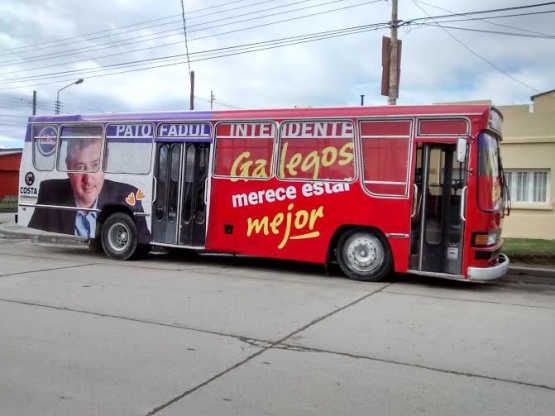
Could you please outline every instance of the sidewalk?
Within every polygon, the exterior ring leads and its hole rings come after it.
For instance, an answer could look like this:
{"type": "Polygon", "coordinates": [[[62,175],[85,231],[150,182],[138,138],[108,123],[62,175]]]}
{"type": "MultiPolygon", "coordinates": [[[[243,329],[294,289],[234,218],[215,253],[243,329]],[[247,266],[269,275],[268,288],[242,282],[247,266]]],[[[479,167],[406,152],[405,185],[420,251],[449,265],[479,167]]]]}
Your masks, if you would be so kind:
{"type": "Polygon", "coordinates": [[[0,224],[2,223],[11,222],[15,222],[15,217],[16,213],[14,212],[0,212],[0,224]]]}
{"type": "MultiPolygon", "coordinates": [[[[35,243],[70,245],[80,245],[78,246],[88,245],[88,239],[84,237],[79,237],[36,230],[21,226],[15,223],[15,213],[0,213],[0,238],[17,239],[28,239],[35,243]]],[[[537,266],[520,263],[511,263],[508,275],[512,277],[506,280],[513,280],[519,277],[534,276],[544,278],[555,278],[555,265],[545,265],[537,266]]]]}
{"type": "Polygon", "coordinates": [[[74,245],[88,245],[88,239],[85,237],[78,237],[32,229],[19,225],[15,223],[15,213],[0,213],[0,238],[13,239],[28,239],[34,242],[37,242],[51,244],[74,245]]]}

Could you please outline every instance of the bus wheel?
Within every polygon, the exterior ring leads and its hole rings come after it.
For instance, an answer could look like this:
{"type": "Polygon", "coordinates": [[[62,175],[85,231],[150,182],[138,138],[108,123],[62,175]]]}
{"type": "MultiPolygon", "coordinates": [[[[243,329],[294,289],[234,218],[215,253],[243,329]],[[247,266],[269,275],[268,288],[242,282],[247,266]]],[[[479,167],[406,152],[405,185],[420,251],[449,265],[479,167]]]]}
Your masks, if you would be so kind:
{"type": "Polygon", "coordinates": [[[109,258],[117,260],[126,260],[131,259],[135,255],[138,248],[137,234],[137,230],[134,220],[128,215],[120,211],[109,216],[102,225],[101,237],[103,250],[109,258]]]}
{"type": "Polygon", "coordinates": [[[388,243],[382,235],[371,231],[359,229],[347,232],[339,239],[337,246],[337,259],[340,267],[346,276],[354,280],[369,281],[377,281],[381,280],[388,275],[392,267],[392,258],[388,243]]]}

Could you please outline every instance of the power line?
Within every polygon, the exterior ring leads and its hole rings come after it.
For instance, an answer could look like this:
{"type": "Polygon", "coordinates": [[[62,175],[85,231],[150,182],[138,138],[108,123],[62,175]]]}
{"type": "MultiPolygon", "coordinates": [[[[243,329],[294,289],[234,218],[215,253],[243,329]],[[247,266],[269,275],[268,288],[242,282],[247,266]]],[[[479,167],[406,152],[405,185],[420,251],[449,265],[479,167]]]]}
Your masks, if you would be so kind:
{"type": "Polygon", "coordinates": [[[526,38],[547,39],[555,39],[555,36],[543,35],[537,35],[521,33],[507,32],[496,31],[480,29],[465,28],[461,27],[452,26],[448,26],[444,24],[440,25],[436,23],[426,23],[425,26],[445,28],[446,29],[452,29],[457,30],[474,32],[481,33],[494,34],[506,36],[522,37],[526,38]]]}
{"type": "MultiPolygon", "coordinates": [[[[299,19],[344,9],[344,8],[338,8],[340,9],[329,10],[304,16],[297,17],[259,25],[243,28],[221,33],[195,38],[192,40],[199,40],[209,37],[213,37],[241,31],[270,25],[299,19]]],[[[461,16],[470,15],[478,13],[504,11],[508,8],[496,9],[476,12],[458,13],[454,13],[450,15],[435,16],[432,18],[447,18],[457,16],[461,16]]],[[[124,54],[153,49],[158,49],[161,47],[157,45],[150,47],[137,49],[132,51],[122,52],[102,56],[95,58],[98,59],[114,56],[120,56],[124,54]]],[[[44,66],[32,69],[35,70],[42,69],[75,63],[88,61],[91,59],[85,59],[44,66]]],[[[405,22],[401,25],[406,25],[423,20],[430,20],[427,18],[420,18],[405,22]]],[[[28,70],[18,70],[4,73],[4,75],[23,72],[28,70]]],[[[180,41],[162,45],[163,46],[170,46],[180,43],[180,41]]],[[[501,18],[507,16],[491,16],[488,18],[501,18]]],[[[527,8],[537,6],[535,5],[530,5],[528,6],[521,6],[527,8]]],[[[552,11],[545,11],[537,13],[552,13],[552,11]]],[[[353,6],[347,6],[346,8],[359,6],[358,4],[353,6]]],[[[525,14],[519,14],[517,15],[508,15],[511,16],[520,16],[525,14]]],[[[483,18],[471,18],[467,20],[479,19],[483,18]]],[[[67,53],[64,55],[73,55],[73,53],[67,53]]],[[[107,47],[96,49],[96,50],[105,49],[107,47]]],[[[374,2],[364,3],[362,4],[370,4],[374,2]]]]}
{"type": "MultiPolygon", "coordinates": [[[[275,48],[273,47],[289,46],[289,44],[281,45],[276,45],[266,48],[260,48],[253,50],[246,50],[234,53],[229,53],[213,56],[206,58],[200,58],[195,61],[212,59],[240,54],[275,48]]],[[[165,64],[167,65],[149,66],[146,68],[139,68],[131,70],[93,76],[93,77],[113,75],[123,73],[156,68],[165,66],[182,64],[184,62],[178,62],[177,63],[165,64]]],[[[32,77],[15,79],[21,81],[25,79],[39,78],[41,77],[45,79],[57,77],[68,76],[71,71],[66,71],[56,74],[44,74],[32,77]]],[[[117,66],[122,67],[136,65],[141,62],[134,61],[136,62],[125,63],[113,65],[109,65],[110,67],[117,66]]],[[[179,58],[179,56],[171,56],[147,60],[149,62],[153,62],[165,59],[172,59],[179,58]]],[[[460,13],[455,14],[456,16],[461,15],[469,15],[479,13],[483,13],[484,11],[472,12],[462,14],[460,13]]],[[[413,19],[405,24],[426,19],[435,18],[428,15],[428,18],[413,19]]],[[[303,43],[307,41],[321,40],[329,37],[321,37],[321,39],[305,40],[298,43],[303,43]]],[[[219,50],[211,51],[202,51],[198,53],[214,53],[219,50]]],[[[247,45],[238,45],[231,48],[244,47],[247,45]]],[[[105,70],[106,67],[96,70],[96,72],[105,70]]],[[[439,17],[453,17],[453,15],[447,15],[439,17]]],[[[48,82],[50,83],[38,84],[39,85],[46,85],[54,82],[48,82]]],[[[503,9],[495,9],[500,10],[505,11],[507,8],[503,9]]],[[[487,10],[488,14],[493,11],[487,10]]],[[[12,88],[4,88],[4,90],[10,89],[12,88]]],[[[526,8],[534,6],[525,6],[526,8]]],[[[220,48],[222,50],[228,48],[220,48]]],[[[330,35],[330,37],[335,37],[330,35]]]]}
{"type": "MultiPolygon", "coordinates": [[[[323,11],[301,16],[294,17],[273,22],[265,23],[258,25],[233,30],[225,32],[218,33],[195,38],[192,40],[199,40],[217,36],[220,36],[252,29],[256,29],[269,26],[280,23],[290,22],[293,21],[317,16],[338,11],[346,10],[358,7],[378,3],[380,3],[384,0],[373,0],[360,3],[356,4],[323,11]]],[[[330,4],[336,2],[334,1],[327,3],[324,5],[330,4]]]]}
{"type": "MultiPolygon", "coordinates": [[[[53,77],[72,73],[84,75],[91,72],[89,71],[100,71],[104,68],[118,66],[123,66],[136,63],[138,61],[131,61],[122,63],[105,65],[100,68],[87,70],[80,70],[64,71],[56,73],[34,75],[32,76],[3,79],[2,82],[24,81],[29,79],[53,77]]],[[[312,14],[279,21],[279,23],[287,21],[297,20],[303,18],[312,17],[321,14],[334,12],[340,10],[344,10],[348,8],[352,8],[379,2],[381,0],[375,0],[353,5],[312,14]]],[[[150,62],[162,59],[167,59],[167,58],[183,56],[182,54],[178,55],[174,55],[169,57],[163,57],[146,59],[138,62],[150,62]]],[[[248,27],[234,31],[226,32],[217,34],[218,36],[248,29],[248,27]]],[[[260,25],[254,27],[258,27],[267,26],[278,22],[272,22],[260,25]]],[[[59,65],[51,65],[48,67],[57,66],[61,66],[59,65]]],[[[204,53],[203,51],[192,54],[204,53]]],[[[144,48],[148,50],[152,48],[144,48]]],[[[192,39],[197,40],[202,38],[192,39]]],[[[66,63],[62,65],[68,65],[66,63]]],[[[22,72],[21,70],[16,72],[22,72]]]]}
{"type": "MultiPolygon", "coordinates": [[[[203,25],[228,21],[228,20],[260,13],[278,9],[282,9],[287,7],[305,3],[312,1],[313,0],[298,0],[291,3],[284,4],[277,6],[267,7],[262,10],[254,11],[232,16],[225,17],[218,19],[193,25],[194,27],[203,25]]],[[[320,7],[340,2],[349,1],[347,0],[332,0],[325,3],[320,3],[315,5],[302,7],[295,9],[278,12],[256,17],[241,20],[234,22],[229,22],[224,24],[220,24],[216,27],[226,26],[260,19],[293,12],[320,7]]]]}
{"type": "MultiPolygon", "coordinates": [[[[146,24],[176,17],[180,15],[172,15],[162,18],[154,19],[112,29],[106,29],[82,35],[56,40],[38,43],[17,48],[9,49],[10,53],[17,53],[23,49],[27,48],[34,52],[39,49],[37,46],[54,43],[59,43],[74,39],[79,39],[77,42],[92,40],[104,37],[111,37],[115,35],[108,35],[105,33],[121,30],[146,24]],[[102,36],[95,38],[86,38],[89,36],[100,33],[104,34],[102,36]]],[[[490,12],[505,10],[510,10],[534,7],[539,7],[547,5],[555,4],[555,2],[548,2],[546,3],[541,3],[525,6],[519,6],[510,8],[498,9],[492,9],[490,12]]],[[[233,1],[189,12],[190,15],[201,11],[214,9],[219,7],[241,3],[248,0],[241,0],[237,1],[233,1]]],[[[258,3],[250,4],[243,6],[234,8],[235,10],[246,7],[251,7],[255,4],[260,4],[258,3]]],[[[197,18],[219,13],[218,11],[199,16],[197,18]]],[[[266,3],[277,0],[266,0],[259,3],[266,3]]],[[[459,13],[455,15],[467,15],[470,13],[459,13]]],[[[146,28],[132,29],[132,31],[142,30],[146,28]]],[[[161,24],[148,26],[148,28],[158,26],[161,24]]],[[[169,23],[175,23],[181,20],[176,20],[169,23]]],[[[489,12],[487,11],[480,11],[479,13],[489,12]]],[[[55,45],[51,47],[56,47],[61,45],[55,45]]],[[[440,8],[439,7],[430,5],[432,7],[440,8]]],[[[436,16],[437,19],[443,16],[436,16]]],[[[421,1],[419,3],[428,4],[421,1]]],[[[67,46],[66,42],[63,46],[67,46]]]]}
{"type": "MultiPolygon", "coordinates": [[[[19,112],[23,111],[28,116],[32,111],[32,103],[22,103],[4,102],[0,101],[0,107],[5,111],[14,111],[19,112]]],[[[51,112],[51,107],[44,105],[37,105],[37,109],[42,111],[51,112]]]]}
{"type": "MultiPolygon", "coordinates": [[[[310,39],[316,36],[316,40],[320,40],[320,37],[327,38],[331,35],[332,37],[343,32],[374,30],[378,28],[385,28],[389,24],[386,22],[374,24],[358,26],[347,28],[328,31],[283,38],[251,43],[213,49],[196,52],[190,54],[195,56],[210,55],[235,49],[252,48],[267,45],[271,45],[275,43],[280,45],[284,42],[294,42],[300,39],[310,39]]],[[[144,59],[123,63],[106,65],[101,68],[86,70],[73,70],[54,73],[7,79],[1,82],[19,82],[37,79],[57,78],[74,74],[86,75],[104,71],[108,68],[118,69],[139,64],[146,64],[161,61],[182,58],[186,54],[177,54],[156,58],[144,59]]],[[[204,60],[202,57],[194,61],[204,60]]],[[[217,54],[210,59],[217,58],[217,54]]],[[[266,50],[264,48],[255,50],[266,50]]]]}
{"type": "MultiPolygon", "coordinates": [[[[419,18],[411,19],[410,21],[406,21],[405,24],[409,24],[415,22],[423,20],[444,18],[446,17],[463,16],[467,16],[479,14],[485,14],[498,12],[518,10],[531,8],[542,7],[549,5],[555,5],[555,0],[554,2],[540,3],[530,5],[509,7],[505,8],[484,10],[471,12],[458,13],[447,15],[431,16],[423,9],[416,3],[414,4],[426,13],[428,17],[419,18]]],[[[412,0],[414,2],[416,1],[412,0]]]]}
{"type": "Polygon", "coordinates": [[[240,109],[242,108],[232,105],[231,105],[221,101],[222,100],[216,100],[215,98],[214,102],[217,106],[218,105],[233,109],[240,109]]]}
{"type": "Polygon", "coordinates": [[[0,101],[7,101],[16,102],[25,101],[31,103],[32,101],[27,97],[18,97],[11,95],[3,95],[5,96],[0,96],[0,101]]]}
{"type": "Polygon", "coordinates": [[[31,103],[27,104],[23,103],[14,103],[4,102],[0,102],[0,107],[4,107],[9,106],[8,108],[13,109],[13,108],[22,109],[27,109],[30,113],[32,109],[32,105],[31,103]]]}
{"type": "Polygon", "coordinates": [[[239,109],[241,108],[233,105],[227,104],[219,100],[215,100],[213,101],[209,99],[204,97],[200,97],[195,95],[195,99],[196,98],[209,103],[213,102],[218,105],[233,109],[239,109]]]}
{"type": "Polygon", "coordinates": [[[90,111],[102,113],[106,111],[96,108],[94,108],[81,105],[78,105],[66,102],[61,102],[62,107],[66,107],[90,111]]]}
{"type": "Polygon", "coordinates": [[[23,107],[30,110],[32,105],[32,104],[5,101],[0,101],[0,108],[6,109],[3,111],[10,111],[10,110],[19,108],[23,107]]]}
{"type": "MultiPolygon", "coordinates": [[[[502,69],[487,59],[476,52],[449,32],[447,29],[443,28],[440,24],[436,22],[437,26],[438,26],[443,30],[453,39],[474,55],[490,65],[501,73],[508,77],[514,81],[522,85],[539,93],[541,93],[541,91],[519,80],[502,69]]],[[[428,12],[419,5],[416,0],[412,0],[415,5],[419,8],[427,15],[434,20],[428,13],[428,12]]]]}
{"type": "Polygon", "coordinates": [[[0,126],[20,127],[22,127],[26,126],[27,123],[25,122],[19,123],[7,121],[0,121],[0,126]]]}
{"type": "MultiPolygon", "coordinates": [[[[477,17],[469,20],[480,20],[491,25],[499,26],[522,31],[525,32],[549,36],[544,33],[516,27],[499,23],[495,23],[490,21],[490,19],[495,18],[501,18],[519,16],[526,15],[524,14],[519,14],[517,15],[509,15],[481,18],[477,17]]],[[[436,9],[462,16],[462,14],[458,14],[457,12],[427,3],[421,0],[414,0],[417,2],[436,9]]]]}
{"type": "MultiPolygon", "coordinates": [[[[84,42],[105,38],[109,38],[124,34],[127,32],[131,32],[140,31],[152,27],[158,27],[177,22],[172,20],[171,22],[161,23],[154,25],[114,34],[107,34],[105,33],[118,30],[121,28],[108,29],[90,33],[86,35],[80,35],[60,40],[54,40],[17,48],[12,48],[1,54],[3,56],[28,53],[35,53],[36,51],[67,46],[84,42]],[[97,34],[102,32],[102,35],[88,38],[89,35],[97,34]],[[42,45],[49,44],[52,43],[56,43],[51,46],[36,47],[42,45]],[[70,40],[72,39],[78,39],[70,42],[65,42],[66,40],[70,40]],[[30,50],[19,50],[22,49],[28,49],[30,50]]],[[[175,15],[148,21],[149,22],[153,22],[175,17],[175,15]]],[[[138,26],[143,24],[146,22],[142,22],[123,27],[129,27],[138,26]]]]}
{"type": "MultiPolygon", "coordinates": [[[[129,40],[134,40],[136,41],[124,43],[120,40],[104,43],[99,45],[95,45],[89,48],[82,48],[44,54],[40,55],[36,55],[31,58],[22,60],[18,58],[9,61],[5,61],[4,64],[24,64],[33,62],[42,61],[47,58],[50,59],[54,59],[69,56],[81,55],[90,52],[94,52],[107,49],[118,48],[125,46],[148,41],[172,37],[173,36],[181,35],[182,28],[176,28],[159,32],[143,35],[128,39],[129,40]],[[176,32],[171,35],[167,35],[146,39],[142,39],[156,34],[171,33],[176,32]]],[[[119,52],[108,56],[120,55],[124,53],[136,52],[132,50],[127,52],[119,52]]],[[[88,61],[92,58],[87,58],[73,62],[81,62],[88,61]]],[[[66,64],[61,62],[60,64],[56,64],[56,66],[66,64]]],[[[174,45],[180,42],[171,43],[171,44],[174,45]]],[[[156,45],[155,47],[160,47],[160,45],[156,45]]],[[[12,71],[16,73],[21,71],[12,71]]],[[[96,60],[103,57],[95,58],[96,60]]]]}
{"type": "MultiPolygon", "coordinates": [[[[173,29],[164,30],[132,37],[127,39],[120,39],[109,42],[103,43],[103,45],[114,45],[109,47],[97,47],[73,49],[68,51],[54,52],[40,55],[36,55],[29,59],[23,61],[16,59],[9,61],[3,63],[21,63],[39,61],[47,57],[51,58],[55,57],[68,56],[88,52],[106,49],[144,42],[146,40],[155,40],[174,36],[181,35],[182,31],[182,27],[178,27],[173,29]],[[151,37],[151,35],[166,34],[165,36],[151,37]],[[135,42],[125,42],[135,40],[135,42]],[[171,35],[166,35],[170,33],[174,33],[171,35]]],[[[262,10],[254,11],[234,16],[230,16],[210,21],[195,24],[189,26],[189,33],[206,30],[216,27],[220,27],[244,22],[243,21],[233,22],[224,24],[220,24],[206,28],[193,30],[191,28],[202,26],[207,24],[216,23],[235,18],[264,12],[273,9],[287,7],[292,4],[282,5],[262,10]]],[[[181,19],[163,24],[182,23],[181,19]]],[[[255,5],[277,0],[265,0],[254,4],[255,5]]],[[[260,16],[249,20],[261,19],[269,16],[260,16]]],[[[313,0],[303,0],[295,3],[304,3],[313,0]]],[[[334,0],[331,2],[344,1],[348,0],[334,0]]],[[[319,7],[322,5],[317,5],[309,7],[319,7]]],[[[293,12],[300,9],[296,9],[288,12],[293,12]]],[[[160,25],[155,25],[151,27],[157,27],[160,25]]],[[[137,30],[143,30],[143,28],[137,30]]],[[[326,5],[327,3],[321,4],[326,5]]]]}
{"type": "MultiPolygon", "coordinates": [[[[498,26],[511,28],[534,34],[537,34],[544,37],[549,37],[554,35],[550,35],[540,32],[527,30],[514,27],[507,25],[497,24],[489,21],[489,20],[496,19],[516,17],[522,17],[526,16],[539,15],[550,14],[555,13],[555,10],[547,10],[545,11],[532,12],[524,13],[520,13],[507,15],[493,16],[489,16],[487,22],[482,18],[477,18],[477,17],[465,19],[443,20],[442,19],[442,23],[455,23],[477,21],[477,20],[494,25],[498,26]]],[[[426,20],[422,23],[416,23],[419,25],[426,25],[426,20]]]]}
{"type": "Polygon", "coordinates": [[[17,118],[26,117],[22,115],[6,114],[0,114],[0,117],[13,117],[17,118]]]}
{"type": "MultiPolygon", "coordinates": [[[[117,40],[99,45],[95,45],[95,47],[74,49],[67,51],[58,52],[36,55],[31,58],[23,60],[19,59],[14,59],[10,61],[4,61],[4,64],[16,63],[19,64],[40,61],[44,58],[51,58],[67,56],[72,56],[80,54],[129,45],[137,43],[142,43],[146,40],[154,40],[166,38],[182,34],[182,28],[177,28],[146,34],[123,40],[132,42],[122,42],[122,40],[117,40]],[[150,37],[159,34],[165,34],[164,36],[150,37]],[[174,33],[171,35],[167,34],[174,33]]],[[[289,6],[293,4],[298,4],[308,2],[313,0],[304,0],[273,7],[229,17],[222,18],[192,25],[189,26],[189,33],[223,27],[274,16],[327,5],[348,0],[333,0],[313,6],[309,6],[251,18],[222,24],[214,25],[206,28],[191,30],[191,28],[221,22],[235,18],[264,12],[289,6]]],[[[370,3],[378,2],[381,0],[376,0],[370,3]]],[[[175,42],[170,45],[174,45],[180,42],[175,42]]],[[[264,1],[255,4],[266,3],[264,1]]],[[[170,23],[177,23],[181,20],[170,23]]]]}
{"type": "MultiPolygon", "coordinates": [[[[261,47],[257,49],[252,49],[252,43],[250,49],[202,58],[192,60],[192,62],[209,60],[265,50],[274,49],[279,47],[290,46],[298,44],[310,42],[349,35],[388,27],[389,22],[379,23],[381,24],[366,25],[332,31],[323,32],[319,35],[303,35],[290,38],[289,43],[283,43],[283,39],[275,41],[257,42],[261,43],[278,42],[274,45],[261,47]],[[303,37],[307,38],[302,40],[292,41],[303,37]]],[[[120,74],[170,66],[180,65],[186,63],[181,61],[176,63],[169,63],[158,65],[150,65],[146,67],[139,68],[116,72],[108,74],[91,75],[86,78],[94,78],[120,74]]],[[[68,78],[54,81],[30,85],[26,87],[55,84],[70,79],[68,78]]],[[[7,90],[21,88],[23,87],[9,87],[5,88],[0,88],[0,90],[7,90]]],[[[226,48],[219,48],[224,49],[237,48],[243,45],[226,48]]],[[[142,63],[151,62],[155,60],[143,60],[142,63]]],[[[58,77],[69,75],[66,73],[62,73],[58,77]]],[[[48,78],[53,76],[46,76],[43,78],[48,78]]],[[[157,59],[167,59],[169,57],[157,59]]],[[[130,65],[130,63],[125,65],[130,65]]]]}
{"type": "MultiPolygon", "coordinates": [[[[21,49],[29,49],[33,51],[44,48],[37,48],[37,46],[54,43],[62,43],[68,40],[79,39],[77,42],[70,42],[70,44],[88,40],[92,40],[104,37],[109,37],[114,35],[106,35],[106,33],[146,24],[177,17],[179,14],[169,16],[150,20],[149,20],[115,28],[111,29],[105,29],[93,32],[83,35],[79,35],[61,39],[37,43],[16,48],[7,49],[0,51],[0,52],[7,51],[16,53],[21,49]],[[89,36],[93,35],[103,33],[103,36],[96,38],[86,38],[89,36]]],[[[234,0],[229,2],[216,5],[201,9],[199,9],[189,12],[191,14],[197,13],[202,11],[235,4],[244,2],[250,0],[234,0]]],[[[237,7],[235,9],[253,6],[250,4],[245,6],[237,7]]],[[[265,2],[280,1],[278,0],[265,0],[265,2]]],[[[202,17],[216,13],[215,12],[198,17],[202,17]]],[[[144,28],[131,30],[133,31],[146,29],[144,28]]],[[[50,47],[56,47],[61,45],[55,45],[50,47]]],[[[149,26],[147,27],[149,28],[157,25],[149,26]]],[[[67,46],[67,42],[62,45],[67,46]]]]}

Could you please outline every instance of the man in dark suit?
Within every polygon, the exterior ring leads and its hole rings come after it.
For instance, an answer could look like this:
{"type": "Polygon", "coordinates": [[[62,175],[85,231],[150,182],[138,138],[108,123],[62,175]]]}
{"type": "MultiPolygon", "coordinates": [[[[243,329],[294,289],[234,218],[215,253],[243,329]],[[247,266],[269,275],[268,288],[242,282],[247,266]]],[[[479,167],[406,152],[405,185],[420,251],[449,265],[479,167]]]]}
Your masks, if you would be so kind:
{"type": "MultiPolygon", "coordinates": [[[[36,207],[28,226],[32,228],[53,232],[95,238],[97,225],[97,210],[101,210],[110,205],[124,205],[134,213],[144,213],[140,199],[144,197],[141,191],[130,185],[104,179],[104,173],[100,168],[100,160],[102,141],[98,138],[75,138],[68,140],[66,163],[68,179],[54,179],[41,182],[39,190],[37,204],[55,206],[51,207],[36,207]],[[55,207],[67,207],[71,209],[55,208],[55,207]]],[[[147,226],[145,217],[141,215],[133,215],[137,226],[139,243],[146,244],[150,242],[150,233],[147,226]]]]}

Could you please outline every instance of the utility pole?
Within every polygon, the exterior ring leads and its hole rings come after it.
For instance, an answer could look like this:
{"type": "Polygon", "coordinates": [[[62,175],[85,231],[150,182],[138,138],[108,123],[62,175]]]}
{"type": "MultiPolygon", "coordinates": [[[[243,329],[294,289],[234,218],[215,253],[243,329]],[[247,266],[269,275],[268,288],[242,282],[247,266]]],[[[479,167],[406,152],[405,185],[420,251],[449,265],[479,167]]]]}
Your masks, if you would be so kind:
{"type": "Polygon", "coordinates": [[[360,95],[361,99],[361,104],[359,105],[363,106],[364,104],[364,99],[365,95],[360,95]]]}
{"type": "Polygon", "coordinates": [[[190,110],[194,110],[194,89],[195,79],[195,75],[194,71],[191,71],[190,74],[190,110]]]}
{"type": "Polygon", "coordinates": [[[391,32],[391,42],[389,54],[389,94],[388,105],[396,105],[396,101],[398,96],[398,87],[397,83],[398,77],[398,45],[397,36],[398,14],[398,0],[392,0],[392,9],[391,32]]]}
{"type": "Polygon", "coordinates": [[[212,90],[211,89],[210,102],[210,108],[212,111],[213,107],[213,102],[215,101],[215,97],[212,90]]]}
{"type": "Polygon", "coordinates": [[[36,115],[37,98],[37,94],[35,90],[33,90],[32,110],[32,115],[36,115]]]}

